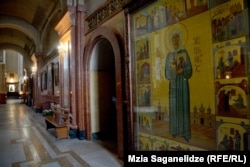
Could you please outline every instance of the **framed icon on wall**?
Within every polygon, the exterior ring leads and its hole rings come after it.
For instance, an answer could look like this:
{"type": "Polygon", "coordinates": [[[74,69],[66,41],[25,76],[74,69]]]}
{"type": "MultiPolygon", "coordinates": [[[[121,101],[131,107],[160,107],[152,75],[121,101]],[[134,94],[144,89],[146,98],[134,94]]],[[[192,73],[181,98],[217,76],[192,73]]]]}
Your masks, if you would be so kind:
{"type": "Polygon", "coordinates": [[[15,85],[14,84],[10,84],[9,87],[9,92],[15,92],[15,85]]]}

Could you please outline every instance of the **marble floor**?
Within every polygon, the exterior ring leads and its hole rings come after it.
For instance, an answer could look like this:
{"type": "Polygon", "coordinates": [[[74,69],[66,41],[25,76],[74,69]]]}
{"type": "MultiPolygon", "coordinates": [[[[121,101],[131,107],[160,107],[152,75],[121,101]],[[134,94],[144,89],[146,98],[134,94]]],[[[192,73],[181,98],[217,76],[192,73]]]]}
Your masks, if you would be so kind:
{"type": "Polygon", "coordinates": [[[102,146],[98,142],[76,139],[66,139],[56,140],[53,129],[46,130],[44,118],[42,114],[34,112],[32,108],[24,104],[21,104],[21,101],[17,99],[8,99],[6,104],[0,104],[0,167],[118,167],[123,166],[123,162],[117,159],[116,155],[113,154],[102,146]]]}

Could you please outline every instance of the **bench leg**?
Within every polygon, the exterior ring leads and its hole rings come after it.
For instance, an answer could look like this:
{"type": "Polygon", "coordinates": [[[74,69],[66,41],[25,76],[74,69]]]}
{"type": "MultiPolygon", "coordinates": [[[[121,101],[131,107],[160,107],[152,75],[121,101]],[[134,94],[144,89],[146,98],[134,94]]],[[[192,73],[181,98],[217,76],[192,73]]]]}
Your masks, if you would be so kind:
{"type": "Polygon", "coordinates": [[[50,121],[45,120],[46,124],[46,128],[47,130],[53,128],[55,128],[55,126],[49,122],[50,121]]]}
{"type": "Polygon", "coordinates": [[[56,127],[56,133],[57,137],[56,135],[57,139],[68,138],[69,138],[68,129],[68,127],[56,127]]]}

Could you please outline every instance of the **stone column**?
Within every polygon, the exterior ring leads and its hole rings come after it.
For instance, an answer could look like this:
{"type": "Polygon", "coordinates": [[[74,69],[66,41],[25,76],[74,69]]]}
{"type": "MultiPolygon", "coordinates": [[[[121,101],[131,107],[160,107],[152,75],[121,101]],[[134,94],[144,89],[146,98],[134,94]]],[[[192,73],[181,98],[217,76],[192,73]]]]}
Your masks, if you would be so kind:
{"type": "Polygon", "coordinates": [[[78,5],[76,9],[76,38],[77,48],[76,52],[77,52],[76,56],[77,74],[77,80],[82,82],[76,82],[76,88],[77,86],[76,92],[78,93],[77,96],[82,100],[78,100],[77,109],[77,120],[79,127],[79,138],[82,139],[86,139],[85,121],[83,111],[83,97],[82,93],[84,93],[83,91],[83,87],[82,83],[84,82],[83,77],[82,69],[83,63],[81,57],[83,56],[85,43],[85,21],[84,19],[87,13],[87,11],[84,5],[78,5]]]}
{"type": "MultiPolygon", "coordinates": [[[[83,76],[81,67],[83,64],[83,62],[81,62],[81,57],[83,56],[84,46],[84,19],[86,14],[86,10],[84,5],[79,4],[76,6],[71,6],[68,8],[69,10],[71,21],[73,23],[71,27],[71,45],[70,66],[70,73],[75,75],[70,75],[70,91],[71,95],[70,104],[72,115],[72,132],[74,131],[76,136],[77,134],[77,130],[79,130],[79,134],[78,135],[79,139],[86,139],[84,117],[83,118],[82,103],[83,99],[82,95],[83,85],[82,87],[83,76]]],[[[72,135],[72,137],[77,137],[73,135],[72,135]]]]}
{"type": "Polygon", "coordinates": [[[43,55],[38,53],[35,53],[36,60],[37,65],[37,69],[35,73],[34,74],[34,81],[33,79],[34,85],[33,89],[34,93],[34,98],[33,96],[34,101],[34,105],[35,109],[39,110],[41,106],[41,99],[42,101],[41,96],[41,70],[43,66],[43,55]]]}
{"type": "MultiPolygon", "coordinates": [[[[82,114],[79,114],[83,111],[81,110],[82,100],[82,78],[81,69],[82,63],[79,58],[83,55],[84,41],[84,23],[85,9],[83,4],[68,4],[67,11],[63,18],[59,22],[55,28],[58,33],[59,31],[60,37],[60,42],[69,42],[68,46],[69,66],[69,93],[69,104],[71,115],[71,124],[70,137],[74,139],[77,135],[81,139],[85,138],[84,124],[82,114]]],[[[60,95],[61,99],[63,98],[64,93],[65,89],[63,89],[64,81],[61,86],[60,95]]],[[[62,55],[60,55],[60,69],[62,66],[62,55]]],[[[60,78],[63,77],[61,69],[60,72],[60,78]]],[[[62,99],[61,104],[63,104],[62,101],[62,99]]]]}

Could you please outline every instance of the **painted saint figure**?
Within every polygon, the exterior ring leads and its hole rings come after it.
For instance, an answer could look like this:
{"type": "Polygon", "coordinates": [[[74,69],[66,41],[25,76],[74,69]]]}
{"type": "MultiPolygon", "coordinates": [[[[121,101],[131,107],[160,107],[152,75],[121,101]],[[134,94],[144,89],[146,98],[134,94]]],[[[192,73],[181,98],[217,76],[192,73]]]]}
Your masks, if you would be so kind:
{"type": "Polygon", "coordinates": [[[235,149],[236,151],[240,151],[241,147],[240,149],[241,145],[241,136],[238,130],[236,130],[235,139],[235,149]]]}
{"type": "Polygon", "coordinates": [[[173,46],[173,50],[167,54],[165,68],[165,77],[170,81],[169,86],[169,130],[170,134],[174,137],[178,136],[182,136],[188,142],[191,137],[190,122],[190,100],[189,85],[188,80],[192,75],[192,68],[191,63],[188,52],[185,48],[181,48],[180,44],[181,40],[180,41],[181,36],[180,32],[174,31],[171,37],[171,41],[173,46]]]}
{"type": "Polygon", "coordinates": [[[234,105],[238,108],[240,109],[244,107],[243,98],[240,93],[239,95],[238,93],[238,98],[233,101],[235,101],[234,105]]]}

